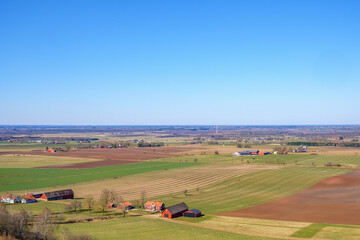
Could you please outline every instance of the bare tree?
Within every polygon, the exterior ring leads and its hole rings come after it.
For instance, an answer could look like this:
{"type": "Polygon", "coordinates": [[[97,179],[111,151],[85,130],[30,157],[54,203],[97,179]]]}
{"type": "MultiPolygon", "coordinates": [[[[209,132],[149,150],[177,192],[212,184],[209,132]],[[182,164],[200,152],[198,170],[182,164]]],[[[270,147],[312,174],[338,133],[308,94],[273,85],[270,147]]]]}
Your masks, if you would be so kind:
{"type": "Polygon", "coordinates": [[[95,204],[95,200],[94,200],[93,196],[89,195],[85,198],[85,202],[87,206],[89,211],[90,211],[92,206],[95,204]]]}
{"type": "Polygon", "coordinates": [[[54,220],[52,216],[51,215],[52,213],[50,209],[46,207],[45,207],[41,214],[37,216],[36,222],[34,227],[35,231],[35,239],[43,239],[47,240],[56,239],[52,225],[54,222],[54,220]]]}
{"type": "Polygon", "coordinates": [[[146,192],[144,189],[141,193],[141,207],[144,208],[145,200],[146,196],[146,192]]]}
{"type": "Polygon", "coordinates": [[[110,200],[110,191],[108,189],[104,189],[101,194],[99,199],[98,202],[99,207],[102,209],[103,215],[105,211],[105,209],[107,206],[110,200]]]}
{"type": "Polygon", "coordinates": [[[73,200],[70,204],[71,209],[74,209],[75,211],[75,212],[82,207],[82,202],[77,200],[73,200]]]}

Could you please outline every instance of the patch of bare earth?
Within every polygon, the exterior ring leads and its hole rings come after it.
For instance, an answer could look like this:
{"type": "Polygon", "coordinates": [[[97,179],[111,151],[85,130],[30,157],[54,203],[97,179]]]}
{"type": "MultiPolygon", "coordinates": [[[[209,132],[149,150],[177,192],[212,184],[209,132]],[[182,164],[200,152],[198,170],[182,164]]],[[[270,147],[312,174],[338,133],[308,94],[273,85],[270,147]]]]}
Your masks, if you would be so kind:
{"type": "MultiPolygon", "coordinates": [[[[132,163],[140,162],[145,160],[161,158],[166,158],[178,156],[182,156],[184,152],[195,149],[192,147],[188,147],[184,146],[180,147],[167,147],[162,147],[136,148],[128,148],[106,149],[92,149],[76,150],[65,152],[48,152],[39,150],[29,151],[25,153],[28,155],[51,156],[84,158],[99,159],[99,161],[91,162],[78,163],[62,165],[54,165],[42,167],[39,168],[50,168],[73,169],[79,169],[100,167],[132,163]]],[[[7,154],[16,154],[16,152],[7,152],[7,154]]]]}
{"type": "Polygon", "coordinates": [[[272,201],[264,204],[241,210],[219,214],[224,216],[243,217],[282,220],[323,223],[340,224],[360,225],[360,171],[359,169],[340,176],[331,177],[322,181],[307,189],[291,196],[272,201]]]}

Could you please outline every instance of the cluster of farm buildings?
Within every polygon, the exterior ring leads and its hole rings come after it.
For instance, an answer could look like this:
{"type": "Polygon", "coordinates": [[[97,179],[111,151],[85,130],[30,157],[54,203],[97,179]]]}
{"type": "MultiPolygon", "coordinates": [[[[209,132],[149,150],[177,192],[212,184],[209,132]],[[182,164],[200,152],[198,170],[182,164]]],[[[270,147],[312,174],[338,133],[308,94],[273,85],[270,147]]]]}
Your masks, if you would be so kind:
{"type": "Polygon", "coordinates": [[[67,190],[63,190],[48,192],[39,192],[27,193],[25,197],[19,198],[21,197],[10,194],[2,197],[0,199],[1,202],[14,204],[17,203],[31,203],[39,201],[49,201],[67,199],[73,199],[74,197],[74,193],[72,189],[65,189],[67,190]]]}
{"type": "MultiPolygon", "coordinates": [[[[189,209],[187,205],[183,202],[169,207],[165,207],[165,205],[163,202],[153,201],[147,201],[144,205],[146,211],[155,212],[162,212],[162,217],[165,218],[174,218],[182,216],[187,217],[191,217],[195,218],[200,217],[202,216],[201,211],[196,209],[189,209]]],[[[132,204],[128,202],[124,202],[119,204],[109,203],[108,206],[110,208],[124,209],[129,210],[134,209],[134,206],[130,205],[132,204]]]]}
{"type": "MultiPolygon", "coordinates": [[[[289,152],[285,151],[275,151],[275,150],[271,152],[261,152],[258,150],[244,150],[242,151],[233,153],[233,156],[249,156],[262,155],[279,154],[286,154],[289,152]]],[[[307,152],[307,146],[300,146],[300,147],[292,151],[295,152],[307,152]]]]}
{"type": "MultiPolygon", "coordinates": [[[[33,203],[39,201],[49,201],[67,199],[74,199],[74,193],[72,189],[65,189],[67,190],[62,190],[50,192],[37,192],[29,193],[25,196],[21,198],[19,196],[11,195],[7,195],[0,198],[1,202],[13,204],[18,203],[33,203]]],[[[202,216],[201,211],[194,209],[189,209],[187,205],[184,202],[167,207],[166,208],[164,202],[152,201],[147,201],[144,205],[146,211],[157,212],[162,212],[162,218],[175,218],[180,216],[197,218],[202,216]]],[[[108,203],[108,208],[113,208],[129,210],[134,209],[134,206],[129,202],[123,202],[118,204],[108,203]]]]}

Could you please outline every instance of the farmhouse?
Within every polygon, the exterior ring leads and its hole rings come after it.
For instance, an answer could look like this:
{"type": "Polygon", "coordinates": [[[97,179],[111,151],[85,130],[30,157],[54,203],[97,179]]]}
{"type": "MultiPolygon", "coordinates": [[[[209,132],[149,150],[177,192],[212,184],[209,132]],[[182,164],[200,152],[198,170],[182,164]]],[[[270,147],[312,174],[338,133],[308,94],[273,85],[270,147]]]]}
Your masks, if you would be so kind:
{"type": "Polygon", "coordinates": [[[194,218],[201,217],[201,211],[196,209],[191,209],[189,210],[185,212],[184,212],[183,216],[186,217],[190,217],[194,218]]]}
{"type": "Polygon", "coordinates": [[[69,199],[73,199],[74,197],[74,193],[72,189],[67,189],[65,190],[55,191],[51,192],[47,192],[42,195],[41,200],[50,201],[54,200],[69,199]]]}
{"type": "Polygon", "coordinates": [[[120,203],[118,206],[118,209],[124,209],[129,210],[133,208],[134,207],[130,204],[132,203],[126,202],[122,202],[124,203],[120,203]]]}
{"type": "Polygon", "coordinates": [[[188,206],[183,202],[169,207],[165,209],[162,213],[162,217],[165,218],[175,218],[181,216],[183,216],[184,212],[186,212],[188,210],[188,206]]]}
{"type": "Polygon", "coordinates": [[[19,197],[18,196],[10,195],[6,195],[8,196],[1,197],[1,202],[10,203],[14,204],[15,203],[19,203],[21,202],[19,197]]]}
{"type": "Polygon", "coordinates": [[[148,211],[161,211],[165,208],[165,204],[163,202],[159,202],[149,201],[145,204],[145,209],[148,211]]]}

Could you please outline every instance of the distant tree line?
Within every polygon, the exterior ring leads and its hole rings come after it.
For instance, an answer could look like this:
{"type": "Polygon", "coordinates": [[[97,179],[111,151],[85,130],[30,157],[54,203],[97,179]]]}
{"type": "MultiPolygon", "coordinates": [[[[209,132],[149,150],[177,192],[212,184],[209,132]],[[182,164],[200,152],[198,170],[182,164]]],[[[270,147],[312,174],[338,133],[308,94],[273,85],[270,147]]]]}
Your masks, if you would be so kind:
{"type": "Polygon", "coordinates": [[[360,143],[350,142],[346,143],[342,143],[326,142],[312,142],[299,141],[295,142],[288,142],[287,145],[294,146],[299,146],[303,145],[310,146],[325,146],[342,147],[360,147],[360,143]]]}
{"type": "Polygon", "coordinates": [[[139,141],[138,143],[138,147],[157,147],[164,146],[164,143],[162,142],[151,142],[139,141]]]}

